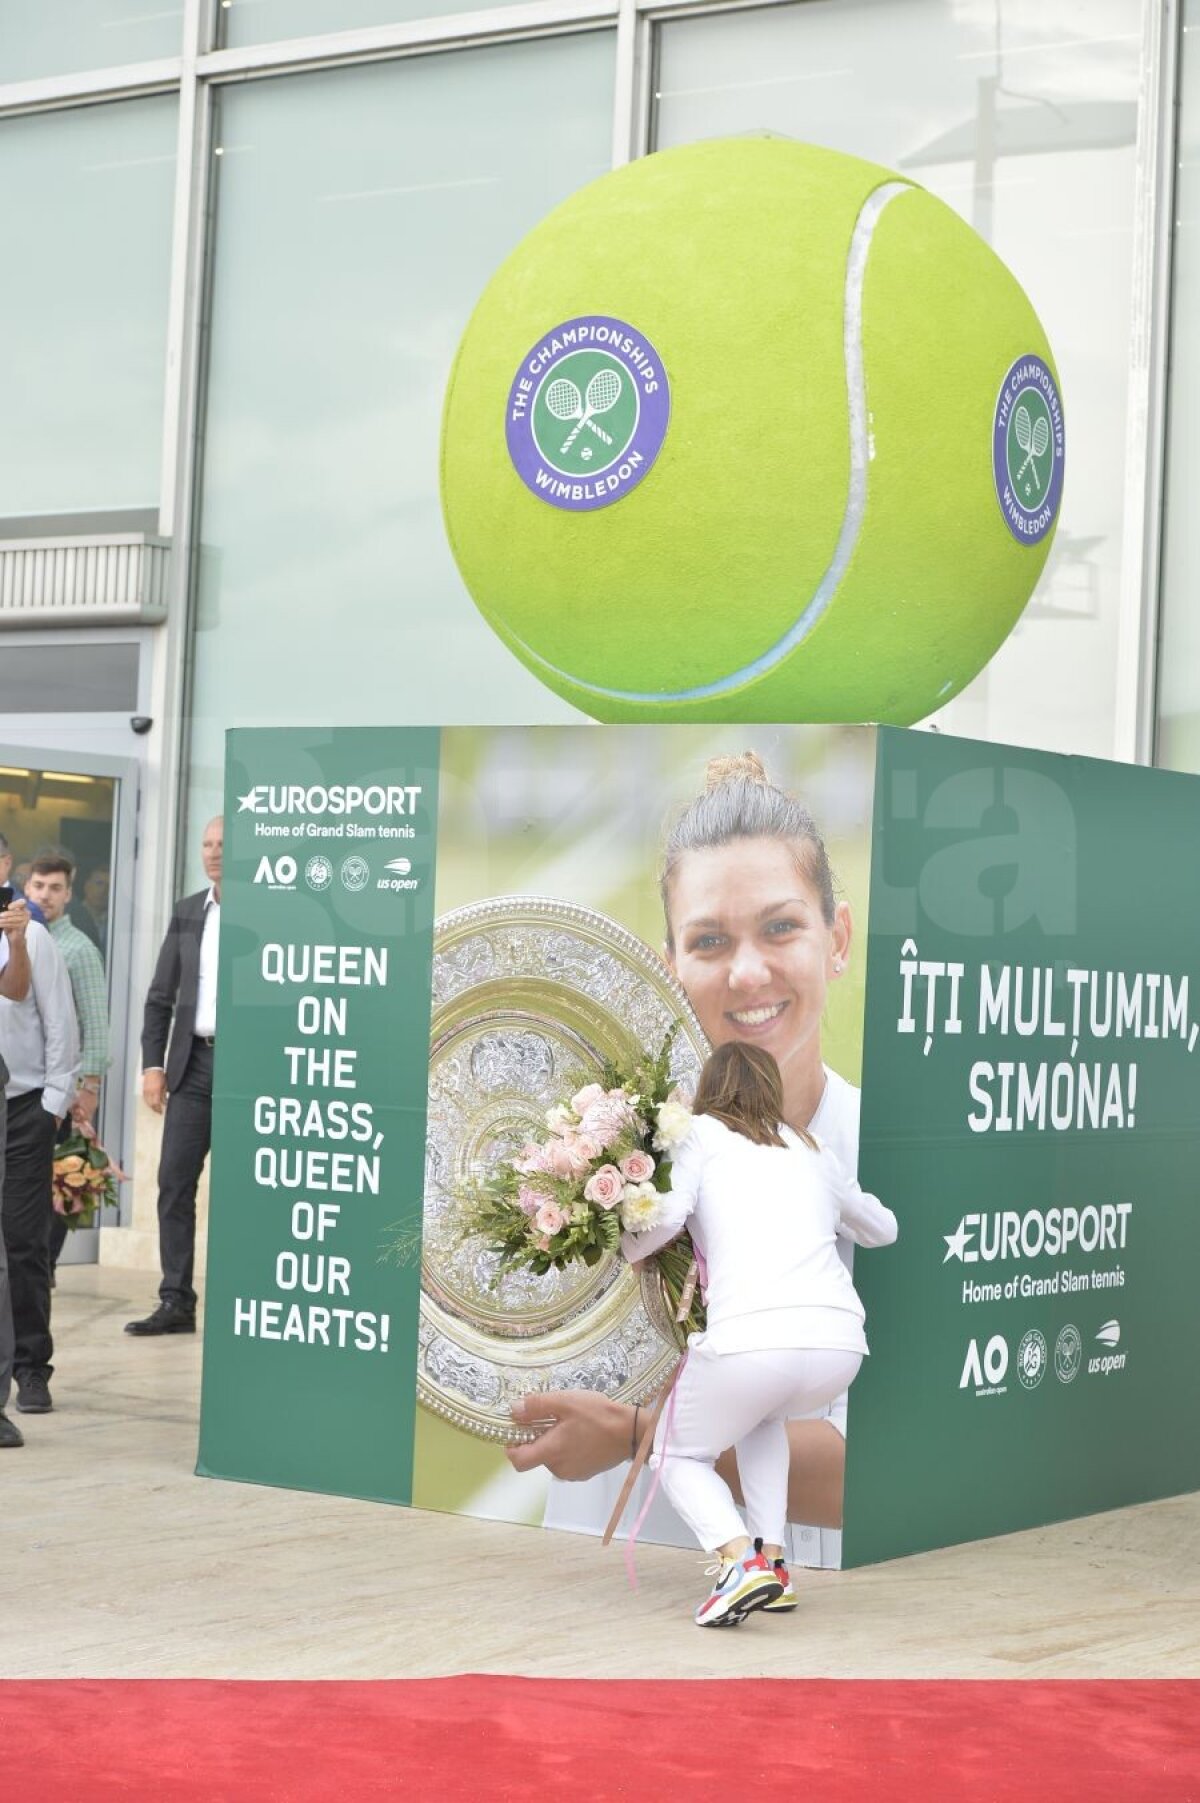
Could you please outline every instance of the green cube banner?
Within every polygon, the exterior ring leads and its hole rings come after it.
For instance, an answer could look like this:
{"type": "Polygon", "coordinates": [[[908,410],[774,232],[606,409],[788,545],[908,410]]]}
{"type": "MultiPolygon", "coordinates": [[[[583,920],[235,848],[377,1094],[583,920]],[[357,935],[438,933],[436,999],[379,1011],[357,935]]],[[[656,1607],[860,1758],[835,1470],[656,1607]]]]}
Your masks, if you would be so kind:
{"type": "Polygon", "coordinates": [[[873,1353],[852,1393],[847,1452],[845,1562],[861,1563],[1168,1495],[1200,1486],[1200,1430],[1188,1392],[1200,1255],[1200,934],[1200,782],[1187,776],[889,730],[880,732],[873,844],[860,1177],[896,1210],[902,1230],[886,1261],[863,1257],[855,1267],[873,1353]]]}
{"type": "MultiPolygon", "coordinates": [[[[686,1091],[711,1046],[752,1029],[786,1069],[807,1071],[807,1123],[898,1215],[899,1242],[853,1258],[872,1356],[819,1425],[826,1456],[846,1461],[842,1518],[793,1523],[794,1562],[856,1564],[1169,1494],[1200,1485],[1200,1431],[1181,1405],[1200,1255],[1200,1051],[1198,1047],[1200,782],[1187,777],[884,729],[691,726],[244,730],[229,739],[200,1471],[599,1534],[623,1483],[620,1462],[581,1483],[511,1468],[512,1404],[542,1390],[642,1404],[661,1390],[679,1355],[658,1279],[611,1256],[539,1276],[500,1268],[495,1250],[462,1234],[463,1196],[538,1133],[571,1089],[674,1035],[672,1078],[686,1091]],[[696,856],[668,850],[675,824],[751,745],[760,777],[806,807],[808,845],[764,843],[761,823],[696,856]],[[818,838],[832,865],[833,891],[809,896],[817,959],[788,950],[771,884],[807,896],[818,838]],[[671,917],[686,889],[688,915],[718,923],[692,944],[671,917]]],[[[643,1537],[688,1543],[659,1495],[643,1537]]]]}
{"type": "Polygon", "coordinates": [[[387,1232],[419,1231],[424,1159],[438,769],[437,731],[286,730],[229,733],[204,1365],[199,1470],[206,1474],[399,1501],[411,1496],[419,1268],[383,1268],[378,1251],[387,1232]]]}

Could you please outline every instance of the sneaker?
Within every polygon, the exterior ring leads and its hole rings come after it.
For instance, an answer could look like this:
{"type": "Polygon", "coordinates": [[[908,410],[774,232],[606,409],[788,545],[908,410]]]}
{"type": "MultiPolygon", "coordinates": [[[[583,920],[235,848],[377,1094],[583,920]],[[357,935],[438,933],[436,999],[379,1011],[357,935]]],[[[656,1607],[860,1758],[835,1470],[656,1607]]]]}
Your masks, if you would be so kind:
{"type": "Polygon", "coordinates": [[[18,1411],[28,1413],[46,1413],[52,1411],[53,1405],[46,1376],[41,1371],[27,1370],[16,1374],[17,1395],[16,1406],[18,1411]]]}
{"type": "Polygon", "coordinates": [[[717,1574],[710,1594],[695,1612],[695,1622],[702,1627],[719,1627],[737,1625],[751,1612],[764,1607],[781,1594],[782,1587],[771,1567],[759,1552],[749,1551],[738,1559],[720,1561],[707,1571],[717,1574]]]}
{"type": "MultiPolygon", "coordinates": [[[[765,1612],[780,1613],[789,1612],[797,1608],[797,1599],[786,1564],[782,1558],[776,1558],[773,1562],[773,1570],[782,1587],[780,1596],[763,1605],[765,1612]]],[[[755,1539],[755,1551],[761,1554],[763,1544],[761,1539],[755,1539]]]]}
{"type": "Polygon", "coordinates": [[[16,1448],[24,1445],[23,1436],[20,1431],[3,1410],[0,1410],[0,1449],[16,1448]]]}
{"type": "Polygon", "coordinates": [[[196,1332],[195,1313],[174,1304],[162,1303],[149,1317],[125,1323],[124,1332],[141,1337],[196,1332]]]}
{"type": "Polygon", "coordinates": [[[773,1563],[773,1569],[782,1587],[781,1594],[771,1602],[764,1606],[767,1611],[780,1613],[789,1612],[797,1608],[797,1599],[787,1566],[782,1559],[776,1559],[773,1563]]]}

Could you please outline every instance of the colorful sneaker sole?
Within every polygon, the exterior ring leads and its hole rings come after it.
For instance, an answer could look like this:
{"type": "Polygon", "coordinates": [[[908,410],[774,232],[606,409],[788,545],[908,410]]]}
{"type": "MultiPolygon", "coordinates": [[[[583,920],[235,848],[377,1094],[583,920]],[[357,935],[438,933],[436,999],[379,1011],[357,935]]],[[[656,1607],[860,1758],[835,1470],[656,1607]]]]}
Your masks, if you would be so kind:
{"type": "Polygon", "coordinates": [[[700,1627],[722,1627],[739,1625],[750,1613],[763,1608],[783,1594],[782,1584],[769,1573],[747,1574],[746,1580],[727,1596],[711,1599],[711,1608],[706,1605],[704,1614],[697,1612],[695,1619],[700,1627]]]}
{"type": "Polygon", "coordinates": [[[781,1590],[781,1594],[777,1599],[764,1605],[764,1612],[773,1613],[784,1613],[794,1611],[798,1605],[798,1600],[794,1592],[781,1590]]]}

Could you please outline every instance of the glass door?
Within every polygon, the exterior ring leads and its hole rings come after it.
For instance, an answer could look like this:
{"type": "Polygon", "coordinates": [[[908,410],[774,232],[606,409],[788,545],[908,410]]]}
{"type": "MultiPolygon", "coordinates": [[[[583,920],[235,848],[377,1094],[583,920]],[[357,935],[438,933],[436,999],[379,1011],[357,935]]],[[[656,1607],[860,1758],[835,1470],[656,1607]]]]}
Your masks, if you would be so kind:
{"type": "MultiPolygon", "coordinates": [[[[132,1078],[137,1066],[130,1047],[130,984],[139,761],[0,743],[0,832],[9,850],[0,845],[0,873],[6,856],[11,857],[11,875],[0,877],[24,891],[31,861],[43,850],[63,851],[75,867],[66,916],[98,949],[107,977],[111,1060],[101,1093],[96,1130],[115,1161],[129,1171],[132,1157],[132,1078]]],[[[99,1235],[96,1228],[70,1233],[59,1262],[96,1262],[99,1235]]],[[[116,1211],[107,1211],[105,1225],[117,1223],[116,1211]]]]}

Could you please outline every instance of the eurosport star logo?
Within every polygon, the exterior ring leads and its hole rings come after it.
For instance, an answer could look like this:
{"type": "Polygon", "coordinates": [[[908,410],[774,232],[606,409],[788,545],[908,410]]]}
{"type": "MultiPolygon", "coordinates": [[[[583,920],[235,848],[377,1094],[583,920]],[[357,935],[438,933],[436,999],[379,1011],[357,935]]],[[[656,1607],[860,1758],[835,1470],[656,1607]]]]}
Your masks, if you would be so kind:
{"type": "Polygon", "coordinates": [[[259,784],[238,797],[238,813],[277,815],[344,815],[363,812],[369,815],[414,815],[422,792],[421,785],[378,784],[363,786],[353,784],[313,785],[285,784],[281,785],[259,784]]]}
{"type": "Polygon", "coordinates": [[[1127,1202],[1024,1211],[1007,1210],[965,1214],[952,1234],[942,1235],[946,1248],[942,1263],[955,1259],[966,1264],[1060,1256],[1075,1248],[1085,1253],[1125,1250],[1133,1204],[1127,1202]]]}

